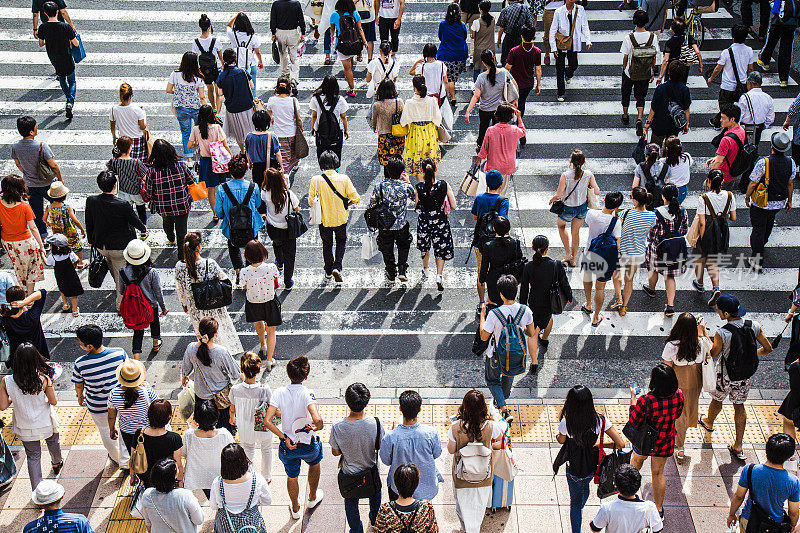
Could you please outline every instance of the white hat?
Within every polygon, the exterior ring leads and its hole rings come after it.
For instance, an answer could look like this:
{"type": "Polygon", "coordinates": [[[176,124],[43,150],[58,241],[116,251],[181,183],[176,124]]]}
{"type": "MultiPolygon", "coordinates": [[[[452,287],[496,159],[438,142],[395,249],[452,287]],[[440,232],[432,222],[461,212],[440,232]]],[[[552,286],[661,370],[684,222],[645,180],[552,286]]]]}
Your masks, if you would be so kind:
{"type": "Polygon", "coordinates": [[[55,481],[50,479],[45,479],[39,483],[34,491],[32,491],[32,499],[34,504],[41,506],[45,506],[56,502],[64,496],[65,490],[63,486],[55,481]]]}
{"type": "Polygon", "coordinates": [[[151,252],[151,248],[145,243],[138,239],[136,239],[129,242],[123,253],[125,260],[132,265],[140,265],[145,263],[150,258],[151,252]]]}

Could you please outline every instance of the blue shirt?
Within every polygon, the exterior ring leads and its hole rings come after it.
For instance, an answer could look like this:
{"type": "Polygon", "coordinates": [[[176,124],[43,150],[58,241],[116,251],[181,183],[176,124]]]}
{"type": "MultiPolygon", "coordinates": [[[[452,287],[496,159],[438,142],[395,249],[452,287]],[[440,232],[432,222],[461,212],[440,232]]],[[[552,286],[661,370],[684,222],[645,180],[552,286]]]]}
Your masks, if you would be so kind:
{"type": "Polygon", "coordinates": [[[94,533],[89,521],[86,517],[80,514],[68,513],[64,513],[62,509],[45,510],[43,516],[28,523],[24,528],[23,533],[94,533]]]}
{"type": "Polygon", "coordinates": [[[332,13],[330,20],[331,25],[335,26],[336,32],[336,40],[334,44],[334,50],[338,49],[338,44],[339,36],[341,32],[340,25],[340,20],[341,16],[349,14],[353,15],[356,22],[361,21],[361,17],[358,11],[355,11],[351,13],[346,12],[341,15],[337,12],[332,13]]]}
{"type": "Polygon", "coordinates": [[[118,384],[116,373],[117,368],[128,358],[123,349],[107,347],[98,353],[89,353],[76,359],[73,369],[72,383],[83,383],[87,408],[90,413],[98,414],[107,412],[107,405],[110,391],[118,384]]]}
{"type": "Polygon", "coordinates": [[[740,487],[747,488],[747,473],[752,467],[751,483],[753,491],[749,493],[741,514],[742,518],[749,519],[751,504],[753,493],[759,505],[774,519],[780,521],[783,516],[784,504],[787,500],[794,503],[800,501],[800,482],[796,476],[782,469],[776,469],[763,464],[746,466],[742,471],[738,483],[740,487]]]}
{"type": "Polygon", "coordinates": [[[6,292],[9,287],[17,285],[14,275],[8,272],[0,272],[0,304],[7,304],[6,292]]]}
{"type": "Polygon", "coordinates": [[[242,179],[232,179],[218,187],[217,193],[217,200],[215,206],[215,213],[221,220],[221,231],[226,238],[230,239],[230,224],[228,216],[228,212],[233,206],[229,198],[225,189],[229,188],[234,197],[239,203],[243,202],[248,190],[249,186],[253,184],[253,191],[248,204],[252,213],[252,224],[255,236],[260,228],[264,225],[263,220],[257,210],[262,201],[258,187],[250,181],[242,179]]]}
{"type": "Polygon", "coordinates": [[[382,442],[380,450],[380,458],[382,462],[390,467],[387,480],[389,488],[397,492],[393,477],[395,469],[401,464],[412,463],[416,465],[420,472],[419,484],[413,496],[417,499],[424,500],[431,500],[438,494],[438,483],[444,481],[436,466],[435,461],[442,453],[441,441],[435,427],[416,423],[412,425],[401,424],[395,429],[387,433],[382,442]]]}
{"type": "Polygon", "coordinates": [[[269,166],[281,170],[277,162],[276,154],[280,151],[280,147],[277,135],[269,133],[261,134],[257,134],[252,132],[247,134],[245,141],[245,148],[249,159],[251,163],[261,162],[265,162],[266,155],[269,150],[270,159],[269,166]],[[271,139],[271,145],[268,150],[268,138],[271,139]]]}
{"type": "Polygon", "coordinates": [[[249,87],[250,75],[242,69],[238,67],[230,67],[224,69],[219,75],[216,81],[217,86],[222,90],[224,97],[224,102],[227,112],[233,113],[237,113],[245,111],[253,107],[253,95],[249,87]]]}
{"type": "MultiPolygon", "coordinates": [[[[476,196],[472,206],[471,213],[479,219],[492,208],[500,197],[501,195],[487,192],[476,196]]],[[[505,197],[500,205],[499,214],[501,216],[508,217],[509,205],[509,200],[505,197]]]]}
{"type": "Polygon", "coordinates": [[[468,57],[467,34],[467,29],[464,23],[459,20],[456,24],[450,24],[445,21],[440,22],[438,30],[438,36],[440,40],[440,44],[437,50],[436,59],[442,61],[465,61],[468,57]]]}

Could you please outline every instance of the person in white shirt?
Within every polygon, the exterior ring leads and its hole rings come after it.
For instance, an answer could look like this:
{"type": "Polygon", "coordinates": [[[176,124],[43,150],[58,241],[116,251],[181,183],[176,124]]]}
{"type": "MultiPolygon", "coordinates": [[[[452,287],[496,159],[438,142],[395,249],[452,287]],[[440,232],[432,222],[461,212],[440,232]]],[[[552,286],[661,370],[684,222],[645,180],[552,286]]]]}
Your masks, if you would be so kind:
{"type": "Polygon", "coordinates": [[[728,242],[714,243],[710,234],[708,239],[703,238],[706,228],[711,226],[711,213],[708,208],[709,204],[717,216],[725,216],[732,221],[736,221],[736,200],[732,192],[722,190],[724,175],[720,169],[711,169],[702,188],[707,191],[698,201],[695,216],[699,218],[697,229],[698,240],[693,250],[696,257],[695,268],[696,279],[692,283],[694,288],[700,293],[704,292],[704,271],[707,270],[712,283],[712,295],[708,303],[709,307],[714,307],[720,295],[719,270],[717,259],[723,250],[727,251],[728,242]],[[723,246],[722,250],[703,250],[703,243],[704,239],[709,247],[718,247],[723,246]]]}
{"type": "Polygon", "coordinates": [[[214,479],[220,474],[220,455],[224,447],[236,441],[225,427],[217,429],[217,425],[220,414],[218,409],[213,401],[196,403],[193,415],[197,428],[190,427],[185,432],[182,438],[183,444],[181,451],[181,455],[185,460],[183,487],[189,490],[202,489],[208,499],[214,479]]]}
{"type": "Polygon", "coordinates": [[[688,193],[688,189],[693,161],[692,157],[688,152],[684,152],[680,138],[676,136],[670,136],[664,142],[664,157],[660,158],[659,162],[663,165],[667,165],[667,169],[665,179],[665,183],[672,183],[678,187],[678,201],[681,205],[688,193]]]}
{"type": "Polygon", "coordinates": [[[201,31],[200,37],[196,38],[192,44],[192,51],[199,57],[203,52],[209,53],[215,57],[216,63],[214,67],[209,66],[206,68],[201,67],[201,71],[208,96],[208,103],[215,109],[219,109],[215,104],[216,100],[215,98],[216,94],[215,81],[222,69],[222,53],[223,49],[218,39],[213,36],[213,29],[210,18],[205,13],[200,16],[198,24],[201,31]]]}
{"type": "MultiPolygon", "coordinates": [[[[592,315],[592,326],[597,327],[604,317],[599,313],[603,309],[605,285],[612,277],[619,266],[618,262],[612,265],[602,261],[598,261],[599,255],[586,251],[581,261],[581,269],[583,273],[583,283],[586,302],[581,309],[585,314],[592,315]],[[594,300],[592,298],[592,290],[593,284],[595,289],[594,300]],[[603,266],[598,269],[598,264],[603,266]]],[[[591,209],[587,212],[586,220],[588,227],[587,250],[594,239],[610,229],[610,233],[616,241],[618,251],[621,245],[621,235],[622,223],[615,213],[622,203],[624,199],[621,192],[613,192],[605,195],[603,210],[591,209]]]]}
{"type": "Polygon", "coordinates": [[[229,392],[230,408],[230,418],[231,424],[237,427],[240,444],[245,451],[250,462],[254,464],[256,446],[260,447],[261,461],[261,471],[269,484],[272,479],[272,450],[273,434],[269,431],[265,431],[262,423],[256,427],[256,417],[268,407],[272,392],[268,385],[260,382],[262,359],[253,352],[245,352],[240,359],[240,366],[244,381],[233,386],[229,392]]]}
{"type": "Polygon", "coordinates": [[[755,146],[759,145],[762,132],[774,122],[775,115],[773,98],[761,89],[762,77],[760,73],[753,71],[747,75],[747,87],[748,91],[739,98],[738,105],[741,110],[740,124],[744,129],[750,140],[755,146]]]}
{"type": "Polygon", "coordinates": [[[598,533],[604,530],[608,533],[627,533],[638,532],[649,526],[654,533],[660,533],[663,529],[663,521],[653,501],[643,501],[636,495],[641,486],[641,475],[635,467],[629,464],[621,464],[614,474],[614,482],[619,494],[617,498],[613,498],[603,503],[594,518],[590,523],[591,531],[598,533]]]}
{"type": "Polygon", "coordinates": [[[566,4],[555,11],[549,37],[550,46],[556,58],[557,86],[557,97],[560,102],[564,101],[565,83],[569,83],[578,67],[578,58],[577,53],[582,51],[584,41],[588,51],[592,45],[587,16],[583,6],[575,4],[575,0],[566,0],[566,4]],[[556,34],[566,37],[572,36],[571,47],[562,50],[558,48],[556,34]]]}
{"type": "Polygon", "coordinates": [[[130,157],[144,162],[147,154],[145,132],[147,131],[146,116],[142,108],[137,105],[132,105],[133,90],[130,84],[122,83],[119,88],[119,96],[120,104],[112,107],[110,113],[110,127],[112,138],[112,145],[116,145],[117,137],[128,136],[133,140],[130,157]]]}
{"type": "Polygon", "coordinates": [[[253,323],[260,342],[259,356],[266,357],[266,364],[265,369],[269,372],[275,365],[273,357],[276,345],[276,327],[282,323],[280,307],[276,300],[275,289],[278,284],[279,271],[275,263],[267,263],[268,252],[261,240],[253,239],[245,247],[244,255],[248,266],[242,267],[239,278],[241,286],[246,290],[245,315],[246,322],[253,323]]]}
{"type": "MultiPolygon", "coordinates": [[[[754,56],[752,48],[744,44],[748,36],[747,28],[740,24],[734,24],[731,30],[732,34],[733,44],[721,52],[718,62],[708,79],[709,84],[721,73],[722,74],[718,99],[720,112],[727,104],[738,102],[748,75],[753,69],[754,56]],[[743,86],[737,88],[737,81],[743,86]]],[[[708,121],[716,129],[721,129],[720,114],[719,112],[708,121]]]]}
{"type": "Polygon", "coordinates": [[[247,15],[240,11],[229,21],[226,27],[226,34],[237,56],[237,66],[242,69],[250,75],[253,85],[252,89],[254,96],[256,93],[256,85],[257,73],[259,69],[263,69],[263,63],[260,48],[260,42],[247,15]]]}
{"type": "Polygon", "coordinates": [[[378,85],[385,80],[390,80],[396,83],[400,70],[400,64],[391,52],[391,44],[387,41],[383,41],[379,46],[379,57],[370,60],[367,66],[366,80],[368,84],[366,96],[369,98],[374,98],[378,85]]]}
{"type": "Polygon", "coordinates": [[[621,120],[623,124],[628,125],[629,121],[628,109],[630,104],[630,96],[632,90],[636,101],[637,116],[636,127],[637,136],[641,137],[643,133],[643,116],[648,87],[652,79],[630,80],[630,66],[635,42],[637,47],[645,46],[649,43],[655,50],[654,65],[658,64],[658,39],[657,35],[645,29],[649,19],[647,12],[638,9],[633,15],[634,32],[626,35],[622,42],[620,51],[623,55],[622,62],[623,69],[622,80],[622,113],[621,120]]]}
{"type": "Polygon", "coordinates": [[[399,35],[404,8],[405,0],[375,0],[378,22],[379,34],[381,42],[386,41],[390,41],[391,45],[391,55],[394,56],[398,50],[399,42],[399,35]]]}

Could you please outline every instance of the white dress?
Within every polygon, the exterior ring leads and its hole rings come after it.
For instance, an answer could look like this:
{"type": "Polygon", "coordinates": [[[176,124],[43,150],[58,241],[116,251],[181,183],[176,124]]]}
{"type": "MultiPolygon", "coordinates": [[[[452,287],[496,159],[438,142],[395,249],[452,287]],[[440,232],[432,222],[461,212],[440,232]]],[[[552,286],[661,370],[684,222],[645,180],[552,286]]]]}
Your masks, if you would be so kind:
{"type": "Polygon", "coordinates": [[[15,382],[12,375],[8,375],[4,378],[7,391],[14,407],[12,417],[12,431],[24,442],[40,441],[48,438],[59,431],[56,415],[43,390],[36,394],[24,394],[15,382]]]}
{"type": "MultiPolygon", "coordinates": [[[[204,317],[210,317],[217,320],[219,329],[214,342],[226,347],[233,356],[242,354],[244,350],[228,311],[225,307],[209,310],[200,310],[196,308],[193,296],[191,285],[198,281],[190,277],[184,262],[178,262],[175,269],[176,290],[182,305],[186,307],[196,335],[199,339],[198,322],[204,317]]],[[[225,278],[224,273],[217,263],[212,259],[205,259],[201,258],[197,263],[199,275],[205,275],[206,267],[206,261],[208,261],[208,278],[220,277],[225,278]]]]}

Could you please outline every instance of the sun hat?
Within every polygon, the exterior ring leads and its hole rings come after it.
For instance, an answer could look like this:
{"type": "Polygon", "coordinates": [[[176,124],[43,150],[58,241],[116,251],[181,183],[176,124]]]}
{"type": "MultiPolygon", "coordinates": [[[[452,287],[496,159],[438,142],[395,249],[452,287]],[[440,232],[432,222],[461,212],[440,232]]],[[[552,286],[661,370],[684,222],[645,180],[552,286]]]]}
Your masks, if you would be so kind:
{"type": "Polygon", "coordinates": [[[128,359],[118,367],[116,372],[117,378],[120,384],[125,387],[136,388],[144,382],[146,370],[142,362],[135,359],[128,359]]]}
{"type": "Polygon", "coordinates": [[[68,194],[70,190],[60,181],[54,181],[50,186],[48,190],[48,197],[52,199],[56,199],[63,198],[68,194]]]}
{"type": "Polygon", "coordinates": [[[136,239],[129,242],[123,253],[125,260],[132,265],[141,265],[148,261],[151,255],[151,248],[144,242],[139,239],[136,239]]]}
{"type": "Polygon", "coordinates": [[[62,485],[51,479],[46,479],[41,481],[31,493],[33,503],[40,506],[44,506],[54,503],[63,498],[65,491],[64,487],[62,485]]]}

